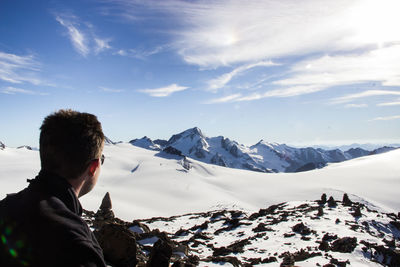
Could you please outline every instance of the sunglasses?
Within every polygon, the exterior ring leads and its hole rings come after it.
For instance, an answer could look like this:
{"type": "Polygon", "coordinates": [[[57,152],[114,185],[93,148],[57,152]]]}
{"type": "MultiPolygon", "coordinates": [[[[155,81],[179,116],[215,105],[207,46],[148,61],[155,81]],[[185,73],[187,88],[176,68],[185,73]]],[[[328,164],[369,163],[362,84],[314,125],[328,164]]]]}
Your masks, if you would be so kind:
{"type": "Polygon", "coordinates": [[[102,154],[100,160],[101,160],[101,164],[102,166],[105,160],[105,158],[104,154],[102,154]]]}

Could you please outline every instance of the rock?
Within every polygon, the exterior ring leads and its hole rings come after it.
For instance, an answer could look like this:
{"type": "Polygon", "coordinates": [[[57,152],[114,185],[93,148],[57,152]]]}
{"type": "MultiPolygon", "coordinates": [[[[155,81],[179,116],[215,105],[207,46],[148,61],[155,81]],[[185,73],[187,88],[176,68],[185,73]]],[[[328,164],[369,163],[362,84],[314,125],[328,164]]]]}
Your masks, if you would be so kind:
{"type": "Polygon", "coordinates": [[[150,254],[149,261],[147,264],[147,267],[168,267],[169,265],[172,254],[172,245],[167,242],[161,239],[159,239],[154,245],[152,250],[150,254]]]}
{"type": "Polygon", "coordinates": [[[5,146],[1,141],[0,143],[0,149],[4,149],[5,147],[5,146]]]}
{"type": "Polygon", "coordinates": [[[353,203],[349,198],[347,194],[346,193],[343,195],[342,204],[345,206],[351,206],[353,203]]]}
{"type": "Polygon", "coordinates": [[[327,201],[327,196],[324,192],[321,196],[321,200],[318,201],[319,204],[324,205],[327,201]]]}
{"type": "Polygon", "coordinates": [[[111,195],[107,192],[103,198],[102,202],[98,211],[96,212],[95,217],[94,226],[99,229],[106,223],[112,223],[115,216],[112,210],[112,202],[110,196],[111,195]]]}
{"type": "Polygon", "coordinates": [[[112,203],[109,192],[107,192],[103,198],[102,202],[100,206],[100,210],[107,211],[112,209],[112,203]]]}
{"type": "Polygon", "coordinates": [[[325,252],[330,250],[330,247],[328,242],[323,240],[323,242],[322,240],[318,248],[318,249],[322,251],[326,251],[325,252]]]}
{"type": "Polygon", "coordinates": [[[352,214],[354,217],[361,217],[362,215],[360,206],[357,206],[352,214]]]}
{"type": "Polygon", "coordinates": [[[355,248],[358,244],[357,243],[357,238],[355,237],[344,237],[334,241],[331,246],[332,251],[345,253],[349,253],[353,252],[355,248]]]}
{"type": "Polygon", "coordinates": [[[331,262],[334,266],[341,267],[346,267],[347,264],[351,264],[350,263],[347,259],[347,261],[340,261],[334,258],[333,257],[330,261],[330,264],[331,262]]]}
{"type": "Polygon", "coordinates": [[[169,146],[165,148],[162,150],[166,153],[179,156],[183,157],[183,155],[181,151],[171,146],[169,146]]]}
{"type": "Polygon", "coordinates": [[[324,207],[320,206],[319,205],[318,210],[317,216],[321,217],[322,216],[324,215],[323,208],[324,207]]]}
{"type": "Polygon", "coordinates": [[[299,223],[292,227],[292,229],[293,231],[302,235],[307,235],[311,234],[311,232],[310,228],[306,226],[302,223],[299,223]]]}
{"type": "Polygon", "coordinates": [[[129,267],[134,266],[138,263],[136,256],[137,251],[137,247],[136,240],[134,234],[122,225],[114,224],[107,224],[109,223],[103,225],[100,229],[94,232],[95,236],[103,250],[104,255],[105,259],[113,265],[121,267],[129,267]]]}
{"type": "Polygon", "coordinates": [[[253,228],[252,231],[258,233],[258,232],[273,231],[272,228],[268,227],[267,227],[265,223],[259,223],[257,227],[253,228]]]}
{"type": "Polygon", "coordinates": [[[330,198],[328,200],[328,207],[332,208],[336,207],[336,202],[332,196],[330,196],[330,198]]]}
{"type": "Polygon", "coordinates": [[[203,260],[204,261],[209,262],[213,262],[218,263],[223,262],[230,263],[232,266],[237,267],[241,267],[242,265],[241,261],[236,258],[237,257],[230,256],[220,257],[216,257],[210,256],[203,260]]]}
{"type": "Polygon", "coordinates": [[[293,266],[295,262],[294,255],[289,252],[286,252],[284,253],[280,256],[284,258],[283,259],[280,265],[282,267],[286,267],[293,266]]]}
{"type": "Polygon", "coordinates": [[[327,233],[323,236],[322,241],[327,241],[329,242],[337,239],[339,237],[336,235],[332,234],[332,235],[328,233],[327,233]]]}

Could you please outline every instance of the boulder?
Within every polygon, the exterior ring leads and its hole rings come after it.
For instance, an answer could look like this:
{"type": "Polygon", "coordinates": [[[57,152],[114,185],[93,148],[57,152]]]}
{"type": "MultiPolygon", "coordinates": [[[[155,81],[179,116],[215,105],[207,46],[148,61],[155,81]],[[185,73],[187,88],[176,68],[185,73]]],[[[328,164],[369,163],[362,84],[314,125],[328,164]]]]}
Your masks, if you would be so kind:
{"type": "Polygon", "coordinates": [[[336,252],[349,253],[353,252],[355,248],[357,245],[357,238],[355,237],[344,237],[334,241],[331,246],[331,250],[336,252]]]}
{"type": "Polygon", "coordinates": [[[113,223],[106,223],[98,230],[94,232],[95,235],[99,243],[103,250],[104,256],[107,262],[108,262],[113,266],[123,267],[127,267],[136,266],[138,261],[136,257],[137,250],[137,246],[136,241],[134,234],[125,227],[125,226],[113,223]]]}
{"type": "Polygon", "coordinates": [[[347,194],[346,193],[343,195],[342,204],[345,206],[351,206],[353,203],[352,202],[349,198],[347,194]]]}
{"type": "Polygon", "coordinates": [[[173,250],[173,249],[170,243],[165,241],[166,240],[159,239],[154,245],[150,254],[149,260],[147,264],[147,267],[168,267],[169,265],[173,250]]]}

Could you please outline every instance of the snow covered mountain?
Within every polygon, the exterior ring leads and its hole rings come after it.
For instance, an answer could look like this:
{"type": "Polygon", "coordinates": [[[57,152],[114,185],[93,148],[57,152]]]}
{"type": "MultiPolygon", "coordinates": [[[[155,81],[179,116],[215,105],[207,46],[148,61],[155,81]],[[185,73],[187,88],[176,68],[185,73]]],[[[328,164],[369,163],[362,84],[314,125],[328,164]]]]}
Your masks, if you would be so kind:
{"type": "MultiPolygon", "coordinates": [[[[158,140],[156,142],[147,137],[130,141],[132,145],[153,150],[162,150],[168,147],[172,147],[178,150],[185,156],[204,162],[226,167],[263,172],[292,172],[305,171],[326,166],[329,163],[339,162],[368,155],[372,152],[359,148],[352,148],[344,152],[339,149],[326,150],[319,148],[297,148],[288,146],[284,144],[269,143],[262,140],[253,146],[248,147],[230,139],[222,136],[214,137],[206,137],[199,128],[195,127],[174,135],[168,141],[158,140]]],[[[387,151],[395,148],[377,149],[375,154],[387,151]]]]}
{"type": "MultiPolygon", "coordinates": [[[[199,257],[199,266],[238,266],[235,261],[246,265],[278,266],[284,262],[301,266],[322,266],[329,263],[338,266],[397,266],[393,259],[399,257],[400,199],[398,195],[400,150],[346,161],[329,165],[325,168],[301,173],[274,173],[270,174],[222,167],[187,158],[180,158],[164,152],[139,148],[128,143],[106,144],[103,152],[106,157],[98,183],[92,192],[79,199],[86,210],[96,211],[107,191],[113,198],[113,211],[116,216],[128,222],[134,230],[139,228],[132,225],[138,221],[150,228],[150,232],[139,234],[136,240],[141,248],[149,251],[159,239],[165,237],[186,246],[189,254],[199,257]],[[335,199],[334,205],[317,201],[323,192],[335,199]],[[348,206],[342,198],[346,192],[353,203],[348,206]]],[[[34,178],[40,168],[39,151],[6,147],[0,151],[0,200],[8,193],[17,192],[27,186],[26,178],[34,178]]]]}

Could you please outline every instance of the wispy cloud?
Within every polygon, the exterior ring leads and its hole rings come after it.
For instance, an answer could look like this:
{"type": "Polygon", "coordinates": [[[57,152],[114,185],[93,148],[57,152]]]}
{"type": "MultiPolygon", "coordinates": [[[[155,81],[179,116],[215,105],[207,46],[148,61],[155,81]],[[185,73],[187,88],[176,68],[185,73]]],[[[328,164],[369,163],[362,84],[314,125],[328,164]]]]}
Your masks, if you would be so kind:
{"type": "Polygon", "coordinates": [[[111,40],[109,39],[101,39],[97,37],[94,38],[95,44],[95,49],[94,47],[95,54],[97,54],[111,48],[110,44],[109,44],[111,40]]]}
{"type": "MultiPolygon", "coordinates": [[[[383,4],[373,0],[362,0],[348,1],[344,0],[330,1],[309,0],[300,2],[292,0],[273,1],[248,0],[245,5],[241,0],[213,0],[195,1],[173,0],[159,1],[107,0],[114,5],[107,12],[135,21],[142,19],[153,19],[162,25],[163,20],[173,21],[176,26],[172,32],[166,27],[164,32],[171,36],[172,46],[187,63],[199,66],[203,69],[213,69],[223,66],[241,66],[207,82],[209,90],[214,92],[228,85],[235,89],[241,89],[236,85],[232,85],[234,78],[257,66],[258,62],[266,62],[267,58],[279,62],[289,62],[281,59],[296,59],[287,64],[285,75],[273,82],[269,81],[252,89],[253,93],[241,92],[242,96],[229,101],[247,101],[270,97],[289,97],[313,93],[338,86],[376,82],[384,86],[400,86],[400,32],[393,27],[400,24],[400,16],[393,10],[398,10],[399,4],[397,0],[385,0],[383,4]]],[[[120,55],[128,55],[128,50],[120,50],[120,55]]]]}
{"type": "Polygon", "coordinates": [[[370,121],[384,121],[395,120],[400,119],[400,115],[395,115],[395,116],[379,117],[373,119],[370,121]]]}
{"type": "Polygon", "coordinates": [[[395,106],[400,105],[400,98],[396,101],[390,102],[386,102],[377,104],[377,106],[395,106]]]}
{"type": "Polygon", "coordinates": [[[345,107],[348,108],[364,108],[369,106],[366,104],[346,104],[345,107]]]}
{"type": "Polygon", "coordinates": [[[78,53],[79,53],[83,56],[87,56],[89,52],[88,42],[87,38],[83,32],[76,27],[78,27],[78,23],[76,21],[76,17],[72,17],[72,16],[67,17],[62,15],[57,15],[56,18],[57,21],[68,30],[68,35],[71,42],[74,47],[78,53]]]}
{"type": "Polygon", "coordinates": [[[180,86],[176,84],[171,84],[171,85],[164,87],[152,89],[142,89],[137,91],[144,93],[145,93],[151,96],[156,97],[166,97],[176,92],[182,91],[187,89],[190,87],[180,86]]]}
{"type": "Polygon", "coordinates": [[[115,54],[122,56],[130,57],[140,59],[144,59],[150,56],[160,53],[160,52],[164,51],[165,47],[163,46],[157,46],[157,47],[150,49],[122,49],[118,50],[115,54]]]}
{"type": "Polygon", "coordinates": [[[211,80],[208,82],[209,88],[210,91],[214,91],[214,92],[221,88],[222,88],[227,84],[236,76],[246,71],[256,67],[261,67],[279,65],[270,61],[260,61],[260,62],[249,64],[244,65],[236,68],[230,72],[224,74],[216,78],[211,80]]]}
{"type": "Polygon", "coordinates": [[[30,83],[36,85],[47,85],[37,74],[40,70],[40,64],[35,59],[33,55],[20,56],[15,54],[5,53],[0,51],[0,80],[15,84],[30,83]]]}
{"type": "Polygon", "coordinates": [[[63,14],[56,14],[55,18],[61,25],[67,29],[67,33],[70,41],[73,46],[78,53],[85,57],[90,53],[93,52],[97,54],[106,50],[111,49],[110,43],[111,39],[100,38],[94,34],[93,30],[93,26],[90,24],[86,24],[86,27],[84,24],[80,23],[78,17],[73,15],[63,14]]]}
{"type": "Polygon", "coordinates": [[[19,94],[37,95],[48,95],[47,93],[32,91],[33,90],[28,90],[19,88],[11,87],[6,87],[1,90],[1,93],[6,94],[12,94],[10,95],[19,94]]]}
{"type": "Polygon", "coordinates": [[[357,99],[368,97],[377,96],[399,95],[400,95],[400,91],[379,90],[378,90],[368,90],[363,92],[352,94],[351,94],[336,98],[331,101],[332,104],[337,104],[349,102],[354,100],[357,99]]]}
{"type": "Polygon", "coordinates": [[[142,1],[121,0],[115,1],[109,0],[114,6],[110,12],[135,21],[144,18],[172,20],[182,26],[174,31],[174,46],[186,62],[205,67],[214,67],[230,65],[238,63],[255,62],[269,58],[323,52],[349,51],[372,44],[395,42],[400,40],[400,35],[393,30],[394,25],[400,24],[400,17],[393,11],[398,9],[398,3],[394,0],[387,0],[383,3],[379,3],[373,0],[345,1],[347,0],[327,1],[310,0],[301,2],[290,0],[275,1],[271,0],[262,1],[256,0],[247,0],[245,6],[241,0],[217,1],[212,0],[198,1],[188,1],[172,0],[158,1],[154,0],[142,1]],[[156,13],[164,16],[148,16],[156,13]],[[378,16],[385,13],[385,17],[378,16]]]}
{"type": "Polygon", "coordinates": [[[104,87],[99,87],[102,91],[112,93],[120,93],[125,91],[121,89],[115,89],[104,87]]]}
{"type": "Polygon", "coordinates": [[[397,70],[400,70],[400,44],[376,49],[362,53],[344,54],[332,56],[325,56],[315,59],[301,61],[295,64],[291,68],[291,75],[289,78],[280,80],[273,83],[284,86],[287,85],[311,84],[331,87],[337,85],[362,83],[367,82],[381,82],[383,86],[400,86],[400,76],[397,70]]]}
{"type": "Polygon", "coordinates": [[[221,103],[232,102],[236,99],[240,98],[243,95],[239,94],[234,94],[230,95],[219,98],[212,99],[204,103],[207,104],[212,104],[221,103]]]}

